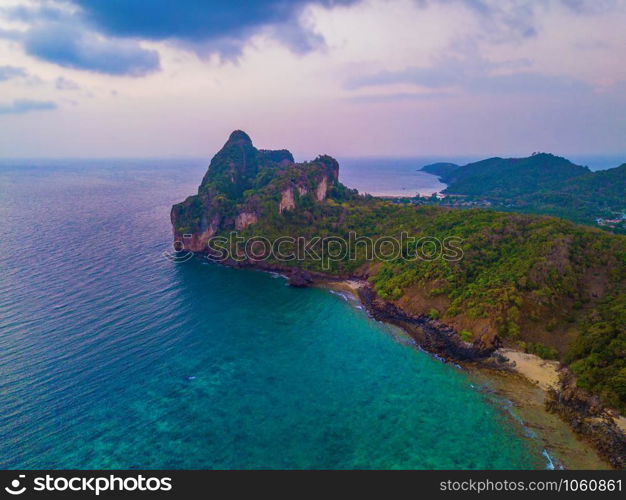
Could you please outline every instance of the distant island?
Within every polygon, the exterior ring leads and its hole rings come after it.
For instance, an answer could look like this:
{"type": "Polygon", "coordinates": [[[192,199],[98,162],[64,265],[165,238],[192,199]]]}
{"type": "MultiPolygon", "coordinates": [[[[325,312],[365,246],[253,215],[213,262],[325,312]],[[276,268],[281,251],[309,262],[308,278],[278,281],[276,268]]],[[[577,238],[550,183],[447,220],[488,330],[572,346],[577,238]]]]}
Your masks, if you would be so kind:
{"type": "Polygon", "coordinates": [[[525,158],[492,158],[461,166],[449,163],[438,163],[424,166],[421,170],[439,177],[448,187],[443,192],[449,198],[439,204],[458,206],[488,206],[501,210],[552,215],[626,234],[626,164],[612,169],[592,172],[586,167],[577,165],[564,158],[545,153],[537,153],[525,158]]]}
{"type": "MultiPolygon", "coordinates": [[[[211,162],[197,193],[171,208],[171,221],[177,246],[214,259],[213,238],[235,234],[243,240],[260,237],[272,242],[285,237],[314,239],[316,235],[348,241],[351,258],[314,259],[305,253],[302,259],[285,260],[268,253],[251,257],[236,244],[222,263],[236,267],[253,267],[285,273],[293,285],[303,286],[324,280],[358,280],[358,293],[373,317],[403,326],[425,348],[450,359],[501,366],[497,350],[503,346],[564,363],[558,387],[551,390],[547,406],[571,423],[576,431],[586,436],[616,467],[626,467],[626,440],[617,423],[615,410],[626,412],[626,237],[558,218],[475,208],[459,210],[441,206],[418,206],[362,195],[340,183],[338,161],[324,154],[309,162],[296,163],[290,151],[256,149],[247,133],[235,130],[211,162]],[[399,254],[389,259],[371,258],[358,242],[350,240],[349,233],[370,238],[394,238],[401,242],[403,232],[419,239],[402,243],[399,254]],[[428,258],[429,246],[453,239],[459,243],[462,259],[428,258]]],[[[539,154],[523,159],[491,159],[460,167],[449,164],[438,164],[423,168],[448,182],[447,193],[533,207],[558,207],[562,199],[564,209],[580,215],[615,209],[623,200],[624,166],[597,174],[553,155],[539,154]]],[[[433,248],[441,254],[451,248],[433,248]]]]}

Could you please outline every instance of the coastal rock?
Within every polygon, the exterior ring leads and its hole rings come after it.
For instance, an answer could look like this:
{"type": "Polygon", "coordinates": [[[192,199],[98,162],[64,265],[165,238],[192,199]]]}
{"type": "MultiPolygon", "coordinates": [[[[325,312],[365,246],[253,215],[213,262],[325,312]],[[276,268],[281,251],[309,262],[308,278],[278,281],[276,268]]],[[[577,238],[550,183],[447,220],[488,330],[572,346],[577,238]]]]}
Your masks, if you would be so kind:
{"type": "Polygon", "coordinates": [[[377,320],[394,324],[404,329],[415,339],[418,344],[426,350],[452,360],[469,361],[485,359],[491,355],[499,345],[486,345],[480,342],[472,344],[464,342],[455,330],[425,315],[413,316],[406,313],[390,302],[385,301],[376,296],[371,287],[367,286],[359,288],[359,297],[371,315],[377,320]]]}
{"type": "Polygon", "coordinates": [[[235,223],[235,229],[239,230],[243,229],[252,224],[256,223],[258,220],[256,213],[252,212],[241,212],[237,217],[235,223]]]}
{"type": "Polygon", "coordinates": [[[175,245],[181,246],[187,250],[200,253],[206,250],[208,240],[215,234],[220,226],[221,219],[218,215],[214,215],[210,222],[205,214],[200,219],[200,223],[195,231],[189,231],[185,228],[177,230],[175,225],[176,217],[176,212],[173,208],[171,215],[172,222],[174,229],[174,237],[175,245]]]}
{"type": "Polygon", "coordinates": [[[206,248],[209,240],[215,233],[215,229],[210,228],[205,231],[201,233],[192,233],[191,235],[183,234],[183,248],[190,251],[195,252],[203,252],[206,248]]]}
{"type": "Polygon", "coordinates": [[[285,210],[291,210],[295,208],[295,204],[293,190],[291,187],[288,187],[283,190],[281,194],[281,199],[279,204],[278,211],[281,215],[285,210]]]}
{"type": "Polygon", "coordinates": [[[308,287],[314,283],[314,280],[312,274],[306,271],[302,270],[293,270],[289,277],[288,285],[293,287],[300,288],[308,287]]]}
{"type": "Polygon", "coordinates": [[[328,185],[328,179],[325,175],[319,183],[316,190],[316,198],[318,202],[324,201],[326,197],[327,193],[328,185]]]}
{"type": "Polygon", "coordinates": [[[549,390],[546,401],[547,410],[557,414],[569,424],[575,432],[581,435],[593,445],[599,453],[603,456],[615,467],[621,469],[626,469],[626,436],[616,423],[611,413],[600,401],[598,397],[591,395],[576,385],[575,379],[568,368],[562,368],[559,388],[549,390]]]}

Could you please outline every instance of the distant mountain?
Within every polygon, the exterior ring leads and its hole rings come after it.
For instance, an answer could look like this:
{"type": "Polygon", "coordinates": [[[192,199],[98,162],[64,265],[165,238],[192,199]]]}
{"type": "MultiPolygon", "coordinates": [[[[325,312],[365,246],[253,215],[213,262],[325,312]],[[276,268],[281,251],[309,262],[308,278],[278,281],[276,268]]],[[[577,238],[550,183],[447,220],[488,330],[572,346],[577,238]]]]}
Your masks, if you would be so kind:
{"type": "Polygon", "coordinates": [[[450,174],[461,166],[457,165],[458,164],[441,162],[423,166],[420,170],[437,176],[441,178],[450,174]]]}
{"type": "Polygon", "coordinates": [[[569,181],[564,188],[564,191],[568,193],[590,201],[595,200],[595,201],[619,199],[623,202],[626,197],[626,163],[618,167],[590,173],[590,174],[569,181]]]}
{"type": "Polygon", "coordinates": [[[584,176],[590,173],[589,168],[576,165],[564,158],[544,153],[539,153],[526,158],[492,158],[469,164],[452,170],[441,179],[450,186],[444,192],[452,194],[505,198],[534,193],[542,190],[559,188],[563,183],[572,179],[584,176]]]}
{"type": "MultiPolygon", "coordinates": [[[[626,210],[626,164],[613,169],[595,172],[591,172],[587,167],[577,165],[564,158],[544,153],[539,153],[526,158],[491,158],[452,169],[440,176],[448,186],[444,193],[464,196],[467,200],[477,199],[490,201],[494,208],[521,212],[554,215],[582,223],[594,224],[597,218],[616,218],[626,210]]],[[[439,169],[436,165],[428,170],[444,172],[447,168],[439,169]]]]}

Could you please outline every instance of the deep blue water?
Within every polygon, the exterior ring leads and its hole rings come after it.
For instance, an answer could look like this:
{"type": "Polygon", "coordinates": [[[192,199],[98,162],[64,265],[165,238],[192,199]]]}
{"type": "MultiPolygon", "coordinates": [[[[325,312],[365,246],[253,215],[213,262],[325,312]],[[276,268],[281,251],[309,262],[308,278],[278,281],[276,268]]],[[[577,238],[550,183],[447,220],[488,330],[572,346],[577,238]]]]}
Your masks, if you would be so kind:
{"type": "Polygon", "coordinates": [[[205,161],[119,161],[0,162],[0,468],[545,468],[542,451],[489,395],[477,389],[465,372],[417,350],[403,333],[369,319],[357,305],[323,289],[289,289],[282,278],[254,271],[239,271],[195,261],[177,265],[161,255],[171,248],[169,213],[171,204],[194,192],[205,170],[205,161]]]}

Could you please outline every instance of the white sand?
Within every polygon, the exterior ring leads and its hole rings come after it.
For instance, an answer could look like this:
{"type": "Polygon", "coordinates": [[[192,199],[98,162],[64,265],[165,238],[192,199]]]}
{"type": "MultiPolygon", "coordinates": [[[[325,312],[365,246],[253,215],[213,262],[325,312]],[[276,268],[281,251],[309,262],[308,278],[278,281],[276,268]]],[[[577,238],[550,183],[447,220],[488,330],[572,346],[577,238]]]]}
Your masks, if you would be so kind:
{"type": "Polygon", "coordinates": [[[558,370],[560,363],[556,361],[545,360],[535,355],[521,352],[516,350],[503,348],[495,352],[505,357],[508,361],[512,369],[540,387],[545,390],[551,387],[558,387],[558,383],[559,379],[558,370]]]}

